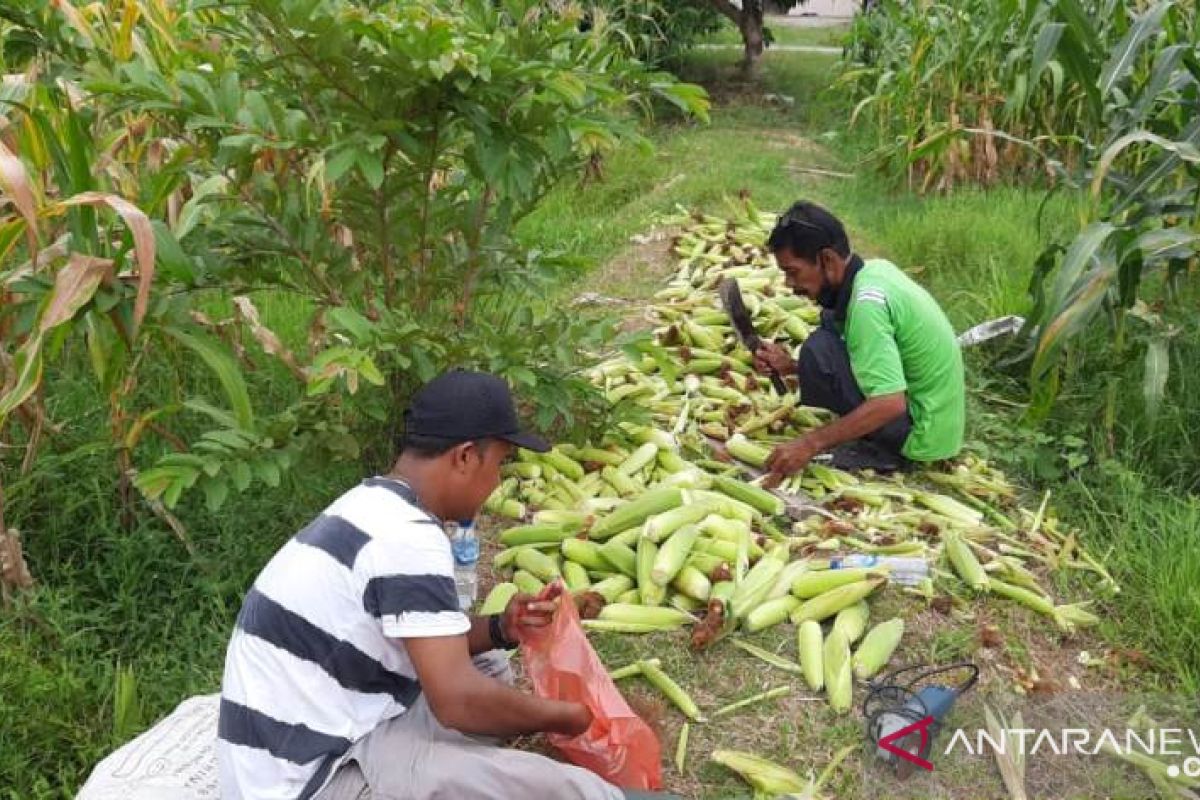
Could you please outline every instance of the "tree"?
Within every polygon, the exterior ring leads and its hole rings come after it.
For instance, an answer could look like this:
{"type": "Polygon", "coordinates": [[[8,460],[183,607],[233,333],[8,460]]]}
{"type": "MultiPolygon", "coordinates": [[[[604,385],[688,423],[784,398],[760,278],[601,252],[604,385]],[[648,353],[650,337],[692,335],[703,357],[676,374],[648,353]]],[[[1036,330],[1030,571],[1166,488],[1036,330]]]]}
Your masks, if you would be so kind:
{"type": "MultiPolygon", "coordinates": [[[[744,52],[741,68],[748,76],[756,71],[767,42],[767,34],[764,25],[764,0],[708,0],[714,8],[733,22],[738,27],[743,40],[744,52]]],[[[786,13],[796,6],[803,4],[807,0],[768,0],[772,10],[786,13]]]]}
{"type": "Polygon", "coordinates": [[[621,142],[644,142],[635,113],[665,102],[704,118],[706,94],[627,55],[618,26],[584,31],[577,6],[554,14],[536,0],[372,0],[253,0],[239,4],[105,0],[89,18],[67,3],[21,0],[20,12],[0,11],[0,74],[14,74],[8,63],[30,65],[0,93],[0,438],[0,469],[19,458],[25,471],[34,468],[42,441],[58,434],[56,393],[90,367],[98,403],[109,419],[95,441],[113,454],[124,515],[131,522],[135,487],[164,519],[186,490],[201,490],[212,510],[256,480],[273,487],[294,464],[360,457],[360,440],[385,459],[408,391],[450,365],[487,369],[510,380],[529,401],[534,422],[556,435],[584,432],[583,416],[600,425],[608,407],[580,368],[580,352],[596,352],[611,338],[609,328],[552,301],[547,286],[570,262],[520,245],[512,231],[552,187],[621,142]],[[292,346],[263,323],[253,297],[286,297],[295,307],[292,346]]]}

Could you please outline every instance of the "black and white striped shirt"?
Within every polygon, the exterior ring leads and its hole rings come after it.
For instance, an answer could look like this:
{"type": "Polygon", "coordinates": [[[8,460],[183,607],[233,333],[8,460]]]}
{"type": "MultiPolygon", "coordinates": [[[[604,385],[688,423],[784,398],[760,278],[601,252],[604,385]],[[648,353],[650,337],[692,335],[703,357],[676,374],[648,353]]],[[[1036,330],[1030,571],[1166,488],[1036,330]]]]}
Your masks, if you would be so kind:
{"type": "Polygon", "coordinates": [[[463,635],[471,625],[457,603],[450,543],[437,519],[420,508],[409,487],[397,481],[373,477],[346,493],[290,541],[268,563],[245,598],[226,656],[221,700],[218,749],[223,800],[293,800],[311,797],[325,782],[337,759],[356,741],[384,721],[403,713],[421,693],[415,673],[400,638],[463,635]]]}

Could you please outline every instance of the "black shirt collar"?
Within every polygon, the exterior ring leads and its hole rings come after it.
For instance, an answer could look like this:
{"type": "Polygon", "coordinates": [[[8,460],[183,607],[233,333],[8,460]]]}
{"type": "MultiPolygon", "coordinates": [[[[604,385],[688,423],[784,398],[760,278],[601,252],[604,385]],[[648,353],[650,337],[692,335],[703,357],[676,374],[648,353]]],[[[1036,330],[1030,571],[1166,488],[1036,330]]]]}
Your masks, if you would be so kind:
{"type": "Polygon", "coordinates": [[[856,254],[852,253],[848,260],[843,281],[837,292],[837,299],[833,311],[834,320],[840,328],[844,325],[848,311],[848,307],[852,296],[854,280],[864,264],[863,260],[856,254]]]}

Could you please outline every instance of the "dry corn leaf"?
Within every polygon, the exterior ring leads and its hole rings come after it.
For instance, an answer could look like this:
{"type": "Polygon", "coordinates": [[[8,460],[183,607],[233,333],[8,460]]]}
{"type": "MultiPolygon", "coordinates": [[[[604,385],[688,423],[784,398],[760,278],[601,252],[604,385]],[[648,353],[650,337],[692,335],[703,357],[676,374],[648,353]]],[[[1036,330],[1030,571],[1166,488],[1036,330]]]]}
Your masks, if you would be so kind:
{"type": "Polygon", "coordinates": [[[155,273],[156,242],[149,218],[142,210],[120,196],[101,192],[84,192],[61,202],[60,206],[92,205],[106,205],[117,213],[128,226],[133,237],[137,268],[138,286],[133,315],[133,331],[135,335],[147,312],[151,286],[155,273]]]}
{"type": "Polygon", "coordinates": [[[79,10],[68,0],[52,0],[52,4],[63,14],[71,25],[78,32],[94,44],[95,40],[92,30],[79,10]]]}
{"type": "Polygon", "coordinates": [[[990,706],[984,705],[986,723],[992,741],[997,742],[1005,741],[1003,752],[993,746],[993,753],[1000,773],[1011,800],[1027,800],[1024,783],[1025,767],[1025,755],[1017,745],[1015,735],[1007,732],[1024,727],[1020,711],[1015,714],[1010,726],[999,712],[994,712],[990,706]]]}
{"type": "Polygon", "coordinates": [[[27,589],[33,587],[33,579],[25,560],[19,534],[16,529],[11,528],[6,532],[0,530],[0,581],[6,588],[27,589]]]}
{"type": "Polygon", "coordinates": [[[26,223],[26,233],[32,261],[36,265],[38,241],[37,236],[37,209],[32,186],[28,174],[19,158],[0,140],[0,186],[26,223]]]}
{"type": "Polygon", "coordinates": [[[261,322],[257,309],[248,297],[240,296],[234,298],[234,304],[239,315],[250,328],[251,332],[255,339],[267,354],[279,358],[295,376],[302,380],[306,379],[304,372],[298,363],[294,355],[281,341],[278,336],[261,322]]]}
{"type": "Polygon", "coordinates": [[[90,256],[80,253],[72,253],[67,264],[56,272],[54,286],[47,306],[40,321],[40,329],[43,333],[69,320],[85,305],[91,300],[100,284],[111,272],[113,264],[111,260],[90,256]]]}

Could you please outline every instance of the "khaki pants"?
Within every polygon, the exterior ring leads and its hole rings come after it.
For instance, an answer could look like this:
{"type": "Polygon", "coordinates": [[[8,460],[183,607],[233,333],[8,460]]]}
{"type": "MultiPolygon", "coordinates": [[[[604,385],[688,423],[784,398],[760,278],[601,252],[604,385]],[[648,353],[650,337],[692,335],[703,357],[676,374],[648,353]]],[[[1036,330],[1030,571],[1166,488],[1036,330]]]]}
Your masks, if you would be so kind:
{"type": "MultiPolygon", "coordinates": [[[[495,741],[468,736],[442,726],[432,714],[423,694],[405,714],[387,721],[355,743],[330,781],[313,800],[492,800],[503,798],[574,800],[623,800],[621,791],[589,771],[535,754],[502,747],[495,741]]],[[[474,658],[475,666],[487,675],[510,684],[514,681],[506,653],[491,650],[474,658]]]]}

